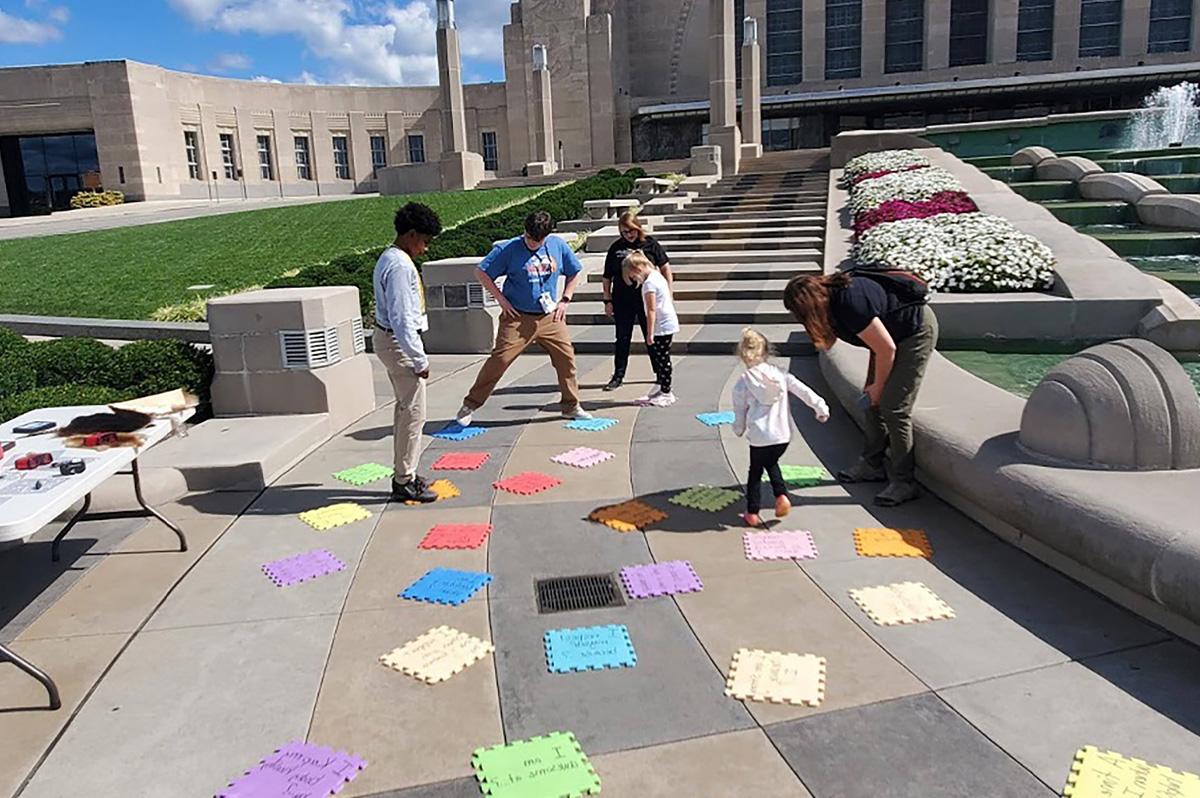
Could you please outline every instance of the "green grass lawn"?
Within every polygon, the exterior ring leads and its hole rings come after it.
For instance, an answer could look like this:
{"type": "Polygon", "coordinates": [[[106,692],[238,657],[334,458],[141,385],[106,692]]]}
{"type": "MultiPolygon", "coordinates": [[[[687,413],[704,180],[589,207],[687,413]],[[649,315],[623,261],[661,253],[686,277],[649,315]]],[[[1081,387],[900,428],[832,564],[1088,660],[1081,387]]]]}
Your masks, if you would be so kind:
{"type": "Polygon", "coordinates": [[[413,199],[427,204],[437,211],[446,227],[541,193],[544,186],[365,198],[258,210],[171,222],[75,234],[0,241],[0,313],[136,319],[147,319],[155,309],[194,298],[198,292],[186,290],[190,285],[211,284],[215,287],[200,293],[215,295],[264,283],[292,269],[327,260],[341,254],[387,244],[392,238],[392,216],[399,205],[413,199]]]}

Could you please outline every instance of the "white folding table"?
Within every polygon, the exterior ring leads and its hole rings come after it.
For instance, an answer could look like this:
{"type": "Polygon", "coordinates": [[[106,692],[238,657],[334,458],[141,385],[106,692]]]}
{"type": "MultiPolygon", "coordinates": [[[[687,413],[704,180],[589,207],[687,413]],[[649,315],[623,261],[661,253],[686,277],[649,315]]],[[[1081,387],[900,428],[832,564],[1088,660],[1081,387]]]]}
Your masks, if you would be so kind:
{"type": "MultiPolygon", "coordinates": [[[[24,436],[15,433],[13,428],[32,421],[52,421],[62,428],[78,416],[109,411],[106,406],[79,406],[37,410],[0,425],[0,440],[16,442],[0,461],[0,543],[25,539],[65,512],[81,499],[83,503],[55,538],[51,547],[52,560],[58,562],[61,542],[89,509],[92,491],[110,477],[122,473],[132,475],[135,497],[141,509],[137,514],[157,518],[177,535],[181,551],[188,550],[185,535],[179,527],[147,504],[143,495],[138,460],[141,454],[170,435],[174,424],[188,419],[195,410],[184,410],[171,417],[157,419],[137,433],[143,440],[141,447],[119,446],[103,449],[67,448],[55,431],[24,436]],[[16,471],[15,461],[24,455],[44,452],[54,455],[55,464],[28,471],[16,471]],[[84,459],[87,468],[81,475],[61,476],[56,462],[67,459],[84,459]]],[[[48,675],[0,643],[0,661],[7,660],[42,683],[49,693],[51,708],[58,709],[61,705],[56,685],[48,675]]]]}

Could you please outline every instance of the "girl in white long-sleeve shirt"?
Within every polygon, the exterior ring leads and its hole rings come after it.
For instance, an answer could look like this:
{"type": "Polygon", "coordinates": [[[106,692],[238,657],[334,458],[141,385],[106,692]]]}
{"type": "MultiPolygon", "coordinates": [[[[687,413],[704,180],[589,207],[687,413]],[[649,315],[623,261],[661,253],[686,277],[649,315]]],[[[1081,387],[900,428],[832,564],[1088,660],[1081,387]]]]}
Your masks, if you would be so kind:
{"type": "Polygon", "coordinates": [[[788,395],[792,393],[813,410],[817,420],[822,423],[828,420],[829,413],[826,401],[792,375],[784,373],[768,363],[769,345],[764,336],[749,327],[743,331],[737,352],[747,369],[734,385],[732,396],[735,418],[733,429],[738,436],[746,435],[750,448],[750,464],[746,491],[747,511],[742,517],[748,526],[760,526],[761,482],[764,469],[768,475],[775,498],[775,513],[780,519],[789,513],[791,506],[778,462],[790,444],[791,428],[788,395]]]}

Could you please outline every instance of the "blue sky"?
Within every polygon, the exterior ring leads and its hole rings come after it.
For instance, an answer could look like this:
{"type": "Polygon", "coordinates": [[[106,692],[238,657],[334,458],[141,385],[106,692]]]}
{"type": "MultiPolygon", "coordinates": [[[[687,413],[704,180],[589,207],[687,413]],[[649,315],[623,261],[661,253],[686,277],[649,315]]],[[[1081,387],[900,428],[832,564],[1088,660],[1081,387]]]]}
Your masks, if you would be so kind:
{"type": "MultiPolygon", "coordinates": [[[[435,24],[434,0],[0,0],[0,66],[79,62],[91,60],[131,59],[179,70],[238,78],[299,82],[376,85],[428,85],[436,83],[435,24]]],[[[508,20],[510,0],[457,0],[456,13],[462,44],[465,76],[468,81],[502,80],[502,26],[508,20]]]]}

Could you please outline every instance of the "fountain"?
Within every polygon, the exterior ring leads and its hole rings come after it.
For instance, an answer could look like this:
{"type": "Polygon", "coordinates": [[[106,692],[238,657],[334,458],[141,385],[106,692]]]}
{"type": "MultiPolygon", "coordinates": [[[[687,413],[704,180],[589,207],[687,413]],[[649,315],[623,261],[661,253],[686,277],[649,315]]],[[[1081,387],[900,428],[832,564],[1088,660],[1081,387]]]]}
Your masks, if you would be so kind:
{"type": "Polygon", "coordinates": [[[1133,114],[1133,150],[1154,150],[1200,143],[1200,112],[1197,107],[1200,96],[1200,85],[1184,82],[1168,87],[1160,87],[1144,99],[1143,109],[1133,114]]]}

